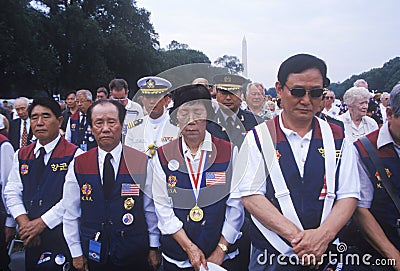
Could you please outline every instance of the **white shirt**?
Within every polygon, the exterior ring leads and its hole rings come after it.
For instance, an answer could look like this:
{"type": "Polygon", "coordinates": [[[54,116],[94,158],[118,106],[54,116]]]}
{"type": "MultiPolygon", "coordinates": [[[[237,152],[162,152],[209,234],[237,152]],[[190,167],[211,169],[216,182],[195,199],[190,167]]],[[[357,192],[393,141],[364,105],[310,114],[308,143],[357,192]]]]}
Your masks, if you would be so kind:
{"type": "Polygon", "coordinates": [[[143,117],[144,115],[142,107],[139,104],[128,99],[128,102],[125,108],[127,110],[125,115],[123,131],[122,132],[123,136],[125,136],[127,132],[127,125],[131,122],[143,117]]]}
{"type": "MultiPolygon", "coordinates": [[[[64,236],[68,245],[73,258],[83,255],[80,239],[79,230],[79,219],[81,215],[80,200],[80,196],[81,194],[79,185],[75,175],[74,167],[75,159],[69,165],[64,186],[63,200],[63,204],[66,211],[63,220],[63,226],[64,236]]],[[[151,198],[152,172],[152,167],[148,164],[147,173],[146,184],[144,188],[144,209],[146,221],[148,226],[150,246],[152,247],[156,247],[160,246],[159,239],[159,232],[157,228],[157,217],[154,208],[154,204],[151,198]]],[[[122,145],[121,143],[109,153],[113,156],[111,163],[114,169],[114,172],[117,176],[122,153],[122,145]]],[[[99,172],[102,180],[104,160],[107,152],[98,148],[98,156],[99,172]]]]}
{"type": "MultiPolygon", "coordinates": [[[[7,206],[12,216],[15,218],[23,214],[27,214],[27,212],[23,202],[22,193],[23,195],[23,186],[20,175],[19,164],[18,156],[19,150],[14,154],[14,159],[13,164],[4,193],[5,195],[7,206]]],[[[62,199],[58,203],[41,216],[42,219],[48,228],[52,229],[61,223],[65,211],[62,205],[62,199]]],[[[53,151],[61,137],[58,134],[57,138],[52,141],[44,146],[46,154],[45,153],[44,160],[45,166],[46,166],[51,156],[53,151]]],[[[37,140],[34,150],[34,156],[37,158],[39,155],[39,150],[42,146],[37,140]]],[[[82,153],[82,151],[78,149],[75,153],[75,157],[82,153]]]]}
{"type": "Polygon", "coordinates": [[[383,123],[386,123],[387,121],[386,107],[381,103],[379,103],[379,105],[381,112],[383,123]]]}
{"type": "MultiPolygon", "coordinates": [[[[361,159],[359,154],[357,151],[358,162],[357,164],[360,177],[360,199],[357,206],[365,208],[370,208],[373,200],[374,190],[373,184],[371,181],[369,173],[366,169],[364,164],[361,159]]],[[[389,127],[388,123],[386,121],[381,128],[378,134],[377,144],[377,148],[379,149],[388,144],[394,143],[393,144],[394,149],[400,158],[400,146],[394,142],[392,135],[390,134],[389,127]]],[[[387,199],[390,200],[392,199],[387,199]]]]}
{"type": "MultiPolygon", "coordinates": [[[[248,133],[240,150],[237,161],[234,166],[235,169],[233,173],[232,182],[238,186],[239,193],[232,195],[237,198],[257,194],[266,195],[266,181],[267,177],[265,173],[264,161],[256,143],[255,138],[253,133],[248,133]]],[[[355,147],[348,140],[344,140],[343,144],[338,184],[336,195],[336,200],[352,197],[359,199],[359,189],[358,173],[353,170],[357,164],[355,147]]],[[[308,153],[309,146],[308,133],[303,139],[293,140],[295,132],[291,131],[292,135],[286,133],[291,130],[284,127],[281,121],[280,125],[287,137],[300,172],[301,166],[304,155],[308,153]],[[303,148],[300,147],[303,143],[303,148]]],[[[282,171],[286,170],[282,167],[282,171]]],[[[285,159],[281,157],[280,159],[285,159]]]]}
{"type": "MultiPolygon", "coordinates": [[[[70,125],[71,118],[69,118],[67,123],[65,135],[65,139],[70,142],[71,142],[71,140],[72,134],[70,125]]],[[[81,122],[83,117],[83,113],[81,112],[79,112],[79,123],[81,122]]],[[[86,118],[84,124],[86,124],[87,119],[86,118]]]]}
{"type": "MultiPolygon", "coordinates": [[[[166,176],[161,166],[158,156],[157,154],[152,160],[154,177],[153,186],[153,194],[155,201],[156,212],[159,220],[158,226],[162,234],[166,235],[170,235],[175,233],[183,227],[183,223],[175,216],[172,199],[168,196],[168,192],[165,184],[166,180],[166,176]]],[[[234,199],[230,195],[226,203],[225,220],[221,233],[229,244],[233,244],[241,235],[240,229],[243,223],[244,217],[243,207],[240,199],[234,199]]],[[[193,171],[196,172],[200,161],[201,151],[212,152],[212,143],[211,134],[206,131],[205,138],[194,159],[182,137],[182,150],[184,154],[184,159],[189,158],[192,163],[193,171]]],[[[178,261],[163,254],[163,255],[166,260],[175,264],[181,268],[192,267],[188,258],[186,261],[178,261]]],[[[237,154],[237,147],[234,148],[231,162],[235,161],[237,154]]],[[[238,253],[233,253],[226,255],[225,259],[232,258],[238,253]]],[[[231,184],[231,192],[235,189],[231,184]]]]}
{"type": "Polygon", "coordinates": [[[324,112],[324,114],[336,119],[338,118],[340,110],[340,108],[334,104],[332,104],[331,108],[328,110],[327,111],[325,107],[322,112],[323,114],[324,112]]]}
{"type": "Polygon", "coordinates": [[[338,119],[342,121],[344,123],[345,133],[345,137],[353,142],[354,142],[359,138],[377,129],[378,129],[378,125],[375,120],[367,116],[363,116],[361,121],[358,127],[355,125],[351,118],[350,113],[348,110],[347,112],[339,116],[338,119]]]}
{"type": "MultiPolygon", "coordinates": [[[[13,162],[14,150],[10,142],[3,142],[3,143],[0,148],[0,183],[2,187],[1,195],[6,212],[9,214],[9,211],[6,204],[4,193],[4,191],[8,181],[8,177],[12,167],[13,167],[13,162]]],[[[17,225],[16,224],[15,220],[11,217],[7,217],[6,219],[5,226],[10,227],[14,227],[17,225]]]]}

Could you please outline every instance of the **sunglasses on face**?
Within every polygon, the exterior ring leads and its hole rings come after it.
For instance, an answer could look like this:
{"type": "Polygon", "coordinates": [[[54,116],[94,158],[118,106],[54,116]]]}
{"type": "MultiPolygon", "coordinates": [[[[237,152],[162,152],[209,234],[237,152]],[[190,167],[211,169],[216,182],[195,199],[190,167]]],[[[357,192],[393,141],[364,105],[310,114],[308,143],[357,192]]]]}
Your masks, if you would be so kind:
{"type": "Polygon", "coordinates": [[[325,90],[321,87],[322,88],[315,88],[308,90],[306,88],[302,87],[298,87],[290,88],[285,84],[285,85],[289,90],[292,96],[296,97],[297,98],[301,98],[305,96],[307,92],[308,92],[311,97],[314,98],[318,98],[322,96],[324,91],[325,90]]]}
{"type": "Polygon", "coordinates": [[[332,99],[333,101],[334,97],[332,96],[325,96],[325,99],[332,99]]]}

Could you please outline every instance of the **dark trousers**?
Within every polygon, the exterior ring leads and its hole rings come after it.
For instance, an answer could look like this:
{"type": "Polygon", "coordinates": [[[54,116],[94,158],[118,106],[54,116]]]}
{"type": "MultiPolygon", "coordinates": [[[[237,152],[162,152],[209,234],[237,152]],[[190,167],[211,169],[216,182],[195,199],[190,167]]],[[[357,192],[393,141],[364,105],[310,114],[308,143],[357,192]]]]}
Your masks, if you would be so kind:
{"type": "Polygon", "coordinates": [[[88,264],[89,268],[90,271],[131,271],[135,270],[146,271],[150,270],[148,265],[147,258],[143,259],[140,259],[135,262],[125,266],[119,266],[114,263],[110,260],[109,256],[106,262],[101,264],[96,262],[92,260],[88,260],[88,264]]]}
{"type": "MultiPolygon", "coordinates": [[[[180,268],[178,267],[174,264],[169,262],[164,259],[163,262],[163,271],[194,271],[194,269],[193,267],[187,268],[180,268]]],[[[234,261],[237,258],[230,260],[225,260],[221,266],[227,270],[230,271],[243,271],[234,261]]]]}
{"type": "MultiPolygon", "coordinates": [[[[9,258],[5,240],[5,231],[4,227],[6,216],[3,212],[0,211],[0,257],[0,270],[6,271],[10,270],[8,266],[10,262],[10,258],[9,258]]],[[[0,196],[0,200],[1,202],[1,198],[0,196]]]]}

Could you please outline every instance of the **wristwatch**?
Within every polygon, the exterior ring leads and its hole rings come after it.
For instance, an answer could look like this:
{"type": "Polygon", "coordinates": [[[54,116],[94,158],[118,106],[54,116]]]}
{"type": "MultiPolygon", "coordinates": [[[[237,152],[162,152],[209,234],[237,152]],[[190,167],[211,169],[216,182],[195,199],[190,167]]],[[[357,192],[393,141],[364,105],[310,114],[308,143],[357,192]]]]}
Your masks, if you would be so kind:
{"type": "Polygon", "coordinates": [[[222,250],[225,254],[226,253],[228,252],[228,248],[225,244],[221,243],[218,243],[218,245],[222,250]]]}

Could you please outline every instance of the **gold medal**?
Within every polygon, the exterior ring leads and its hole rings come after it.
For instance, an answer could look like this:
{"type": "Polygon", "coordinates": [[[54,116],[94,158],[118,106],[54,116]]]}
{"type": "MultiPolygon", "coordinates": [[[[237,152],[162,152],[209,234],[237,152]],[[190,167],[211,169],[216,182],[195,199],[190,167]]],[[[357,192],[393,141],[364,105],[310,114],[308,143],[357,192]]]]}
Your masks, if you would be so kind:
{"type": "Polygon", "coordinates": [[[190,210],[190,214],[189,215],[192,221],[197,222],[201,221],[203,219],[204,213],[203,215],[203,210],[199,207],[196,205],[190,210]]]}
{"type": "Polygon", "coordinates": [[[134,202],[133,198],[129,197],[130,198],[125,199],[124,204],[124,208],[127,210],[131,210],[134,206],[134,202]]]}

